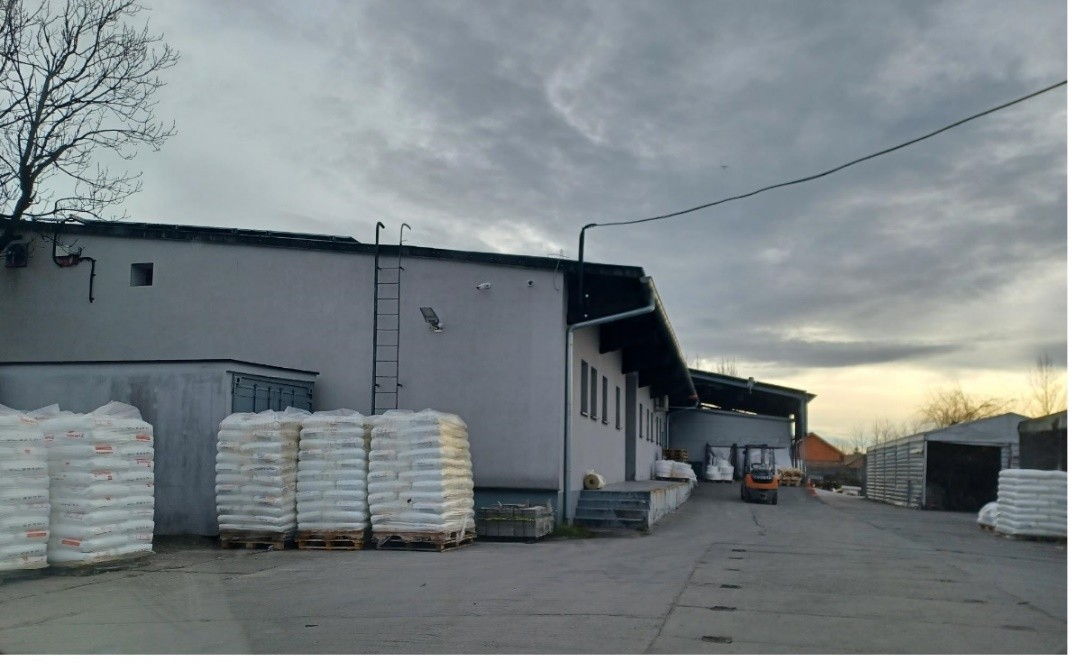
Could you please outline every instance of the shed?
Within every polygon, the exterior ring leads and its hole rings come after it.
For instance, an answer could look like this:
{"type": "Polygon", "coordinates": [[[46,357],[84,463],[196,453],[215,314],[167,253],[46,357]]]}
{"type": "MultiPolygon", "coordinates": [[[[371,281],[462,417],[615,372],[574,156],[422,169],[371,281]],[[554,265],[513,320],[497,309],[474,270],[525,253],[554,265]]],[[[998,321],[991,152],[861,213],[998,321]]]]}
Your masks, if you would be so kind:
{"type": "Polygon", "coordinates": [[[1067,470],[1067,411],[1065,411],[1022,422],[1018,427],[1022,468],[1045,470],[1067,470]]]}
{"type": "Polygon", "coordinates": [[[1028,418],[1014,413],[1007,414],[916,434],[871,447],[867,453],[866,494],[868,498],[901,506],[950,511],[976,511],[997,497],[998,471],[1019,466],[1020,454],[1017,426],[1028,418]]]}

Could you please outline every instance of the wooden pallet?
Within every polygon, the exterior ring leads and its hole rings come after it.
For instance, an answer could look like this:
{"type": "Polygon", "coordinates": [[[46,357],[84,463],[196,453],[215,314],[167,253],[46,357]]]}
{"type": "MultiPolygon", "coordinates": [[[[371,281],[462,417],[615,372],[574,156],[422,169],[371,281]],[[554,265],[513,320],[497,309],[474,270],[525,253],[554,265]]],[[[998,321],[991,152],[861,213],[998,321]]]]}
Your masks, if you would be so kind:
{"type": "Polygon", "coordinates": [[[665,449],[662,451],[664,460],[671,460],[676,462],[687,463],[689,462],[687,449],[665,449]]]}
{"type": "Polygon", "coordinates": [[[49,573],[68,576],[86,576],[124,570],[144,564],[153,554],[149,552],[120,557],[102,557],[97,560],[65,563],[50,563],[48,569],[49,573]]]}
{"type": "Polygon", "coordinates": [[[40,578],[47,569],[48,564],[38,564],[30,567],[0,571],[0,586],[5,583],[21,581],[32,579],[40,578]]]}
{"type": "Polygon", "coordinates": [[[443,552],[465,546],[475,541],[477,535],[474,530],[467,530],[462,536],[458,533],[425,533],[421,532],[377,533],[373,534],[373,543],[378,550],[403,550],[443,552]]]}
{"type": "Polygon", "coordinates": [[[997,534],[1008,539],[1019,541],[1041,542],[1067,544],[1067,537],[1063,536],[1046,536],[1004,533],[996,531],[997,534]]]}
{"type": "Polygon", "coordinates": [[[281,533],[254,531],[239,531],[229,530],[220,532],[219,543],[221,548],[240,548],[251,549],[284,550],[293,540],[294,533],[281,533]]]}
{"type": "Polygon", "coordinates": [[[340,531],[336,532],[320,531],[299,531],[296,535],[295,541],[298,548],[304,550],[362,550],[369,538],[369,531],[340,531]]]}
{"type": "Polygon", "coordinates": [[[992,532],[992,534],[996,530],[994,526],[992,526],[984,524],[978,524],[979,528],[983,531],[988,532],[992,532]]]}

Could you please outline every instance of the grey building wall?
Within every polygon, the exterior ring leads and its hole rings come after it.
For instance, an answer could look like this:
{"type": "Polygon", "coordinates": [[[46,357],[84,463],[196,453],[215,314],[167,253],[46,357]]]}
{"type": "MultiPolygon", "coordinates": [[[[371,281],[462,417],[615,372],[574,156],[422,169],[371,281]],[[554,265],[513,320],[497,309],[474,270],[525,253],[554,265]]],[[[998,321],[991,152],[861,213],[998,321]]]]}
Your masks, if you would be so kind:
{"type": "MultiPolygon", "coordinates": [[[[315,409],[351,408],[368,413],[372,330],[373,258],[367,255],[181,241],[151,240],[84,235],[77,242],[98,261],[94,303],[87,302],[88,264],[60,270],[50,260],[51,248],[38,239],[27,268],[0,270],[0,361],[105,361],[228,358],[318,372],[315,409]],[[154,263],[153,286],[131,287],[131,263],[154,263]]],[[[564,293],[560,275],[545,270],[405,257],[401,326],[401,407],[416,409],[428,407],[459,413],[469,426],[477,486],[558,489],[563,415],[564,293]],[[445,332],[434,335],[419,315],[419,305],[433,306],[445,323],[445,332]],[[478,282],[491,282],[491,290],[475,290],[478,282]]]]}
{"type": "MultiPolygon", "coordinates": [[[[594,470],[603,476],[608,483],[625,481],[626,442],[624,424],[620,429],[616,428],[614,403],[617,385],[621,387],[624,394],[625,379],[621,369],[621,353],[617,351],[599,354],[599,327],[577,329],[573,334],[573,351],[574,355],[573,372],[574,379],[572,415],[572,459],[569,495],[569,503],[574,507],[579,493],[582,489],[584,475],[590,470],[594,470]],[[596,371],[597,385],[595,414],[584,415],[581,409],[582,380],[581,376],[583,360],[596,371]],[[603,399],[602,382],[604,376],[607,380],[607,420],[604,424],[601,413],[603,399]]],[[[588,378],[588,396],[590,393],[590,378],[588,378]]]]}
{"type": "Polygon", "coordinates": [[[728,457],[728,447],[733,444],[769,444],[777,447],[776,458],[778,467],[791,467],[788,447],[791,443],[793,419],[713,410],[674,410],[670,416],[671,447],[688,450],[690,460],[706,462],[706,444],[721,447],[719,451],[728,457]]]}
{"type": "Polygon", "coordinates": [[[161,535],[189,534],[216,535],[215,475],[216,435],[220,421],[232,411],[232,371],[309,382],[315,377],[306,373],[233,362],[150,363],[60,364],[0,364],[0,403],[28,412],[57,402],[62,409],[82,413],[89,412],[113,400],[133,405],[154,428],[155,533],[161,535]]]}

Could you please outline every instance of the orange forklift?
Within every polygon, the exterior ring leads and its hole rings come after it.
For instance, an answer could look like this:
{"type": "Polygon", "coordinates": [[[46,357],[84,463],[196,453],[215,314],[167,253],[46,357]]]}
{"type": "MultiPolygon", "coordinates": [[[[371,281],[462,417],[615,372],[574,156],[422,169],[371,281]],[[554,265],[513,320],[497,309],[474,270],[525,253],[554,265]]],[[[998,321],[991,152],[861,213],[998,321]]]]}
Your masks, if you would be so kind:
{"type": "Polygon", "coordinates": [[[764,444],[742,445],[741,486],[741,499],[746,502],[768,503],[773,505],[777,504],[780,479],[777,473],[775,463],[774,450],[764,444]]]}

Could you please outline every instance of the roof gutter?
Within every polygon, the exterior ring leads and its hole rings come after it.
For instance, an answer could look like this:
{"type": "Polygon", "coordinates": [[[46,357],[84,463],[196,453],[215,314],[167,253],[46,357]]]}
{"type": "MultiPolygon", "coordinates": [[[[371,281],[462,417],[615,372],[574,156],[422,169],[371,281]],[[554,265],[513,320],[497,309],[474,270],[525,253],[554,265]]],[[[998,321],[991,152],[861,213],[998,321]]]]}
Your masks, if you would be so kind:
{"type": "Polygon", "coordinates": [[[571,524],[574,518],[575,510],[569,503],[570,484],[572,477],[571,463],[572,445],[572,430],[574,350],[574,332],[585,327],[592,327],[653,313],[656,308],[655,291],[651,277],[647,276],[640,279],[648,284],[649,304],[643,307],[591,320],[582,321],[568,326],[566,330],[565,359],[565,402],[564,425],[562,499],[561,515],[564,522],[571,524]]]}

